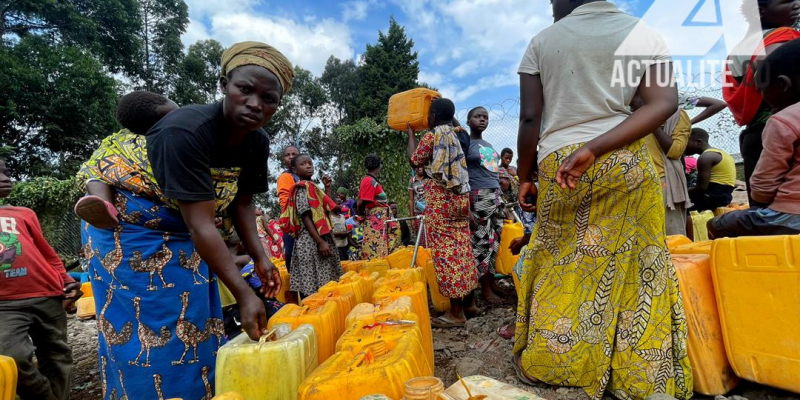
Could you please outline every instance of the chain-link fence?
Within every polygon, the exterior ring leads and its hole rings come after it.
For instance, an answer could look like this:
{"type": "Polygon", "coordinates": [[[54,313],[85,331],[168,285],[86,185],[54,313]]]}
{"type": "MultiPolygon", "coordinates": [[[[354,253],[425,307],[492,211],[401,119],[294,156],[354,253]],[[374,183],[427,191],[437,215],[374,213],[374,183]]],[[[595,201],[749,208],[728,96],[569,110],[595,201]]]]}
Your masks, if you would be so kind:
{"type": "MultiPolygon", "coordinates": [[[[483,137],[491,143],[498,152],[505,148],[509,148],[515,151],[515,158],[511,165],[516,164],[519,109],[519,99],[509,99],[500,103],[491,105],[482,105],[489,111],[490,119],[489,126],[483,137]]],[[[711,146],[722,149],[731,154],[737,163],[741,161],[738,139],[741,128],[736,124],[730,112],[727,108],[715,116],[693,126],[705,129],[709,133],[711,146]]],[[[696,87],[689,85],[680,88],[680,94],[695,97],[708,97],[722,100],[721,86],[696,87]]],[[[458,111],[457,118],[466,125],[468,109],[458,111]]],[[[698,108],[686,111],[692,117],[698,115],[703,110],[698,108]]],[[[686,79],[678,81],[685,82],[686,79]]]]}
{"type": "Polygon", "coordinates": [[[79,253],[81,245],[80,226],[80,221],[71,210],[64,210],[66,211],[58,216],[49,216],[41,221],[46,239],[65,263],[67,270],[75,269],[79,263],[79,253]]]}

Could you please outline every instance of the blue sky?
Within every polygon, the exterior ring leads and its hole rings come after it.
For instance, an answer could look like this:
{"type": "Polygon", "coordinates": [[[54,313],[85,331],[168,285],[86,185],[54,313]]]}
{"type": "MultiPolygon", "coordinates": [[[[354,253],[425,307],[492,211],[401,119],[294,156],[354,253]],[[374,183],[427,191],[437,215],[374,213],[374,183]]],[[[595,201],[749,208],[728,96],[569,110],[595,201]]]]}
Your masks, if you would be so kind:
{"type": "MultiPolygon", "coordinates": [[[[343,1],[283,0],[185,0],[189,6],[191,23],[183,39],[186,46],[199,39],[214,38],[226,46],[241,40],[260,40],[276,46],[295,63],[319,76],[330,54],[345,59],[357,59],[368,44],[376,41],[379,30],[386,32],[390,16],[394,16],[414,41],[421,68],[420,79],[440,89],[443,94],[455,101],[460,111],[483,104],[500,113],[517,113],[518,81],[516,69],[530,38],[553,23],[550,0],[349,0],[343,1]]],[[[743,37],[745,25],[739,13],[740,2],[735,0],[611,0],[620,8],[643,19],[665,36],[673,54],[684,68],[694,67],[692,80],[699,81],[702,74],[699,70],[703,60],[724,60],[728,49],[743,37]],[[724,18],[726,25],[722,36],[718,14],[724,18]]],[[[513,134],[509,131],[506,142],[511,143],[513,134]]]]}

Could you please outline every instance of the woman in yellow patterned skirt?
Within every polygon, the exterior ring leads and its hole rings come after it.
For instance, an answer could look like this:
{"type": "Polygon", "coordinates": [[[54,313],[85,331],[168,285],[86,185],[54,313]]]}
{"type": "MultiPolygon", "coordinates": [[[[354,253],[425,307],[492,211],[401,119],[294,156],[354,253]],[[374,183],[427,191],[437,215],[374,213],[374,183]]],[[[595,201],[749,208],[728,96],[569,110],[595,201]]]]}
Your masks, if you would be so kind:
{"type": "Polygon", "coordinates": [[[677,99],[670,56],[659,34],[604,0],[553,0],[553,8],[557,23],[533,38],[519,68],[521,87],[521,119],[519,141],[521,187],[518,200],[528,212],[534,208],[525,197],[536,192],[530,177],[539,162],[538,221],[523,259],[513,361],[520,380],[583,388],[592,399],[600,399],[606,391],[619,399],[642,399],[653,393],[665,393],[684,400],[692,396],[692,375],[686,351],[686,322],[673,266],[665,244],[665,216],[659,178],[641,138],[658,128],[675,110],[677,99]],[[647,105],[632,113],[628,106],[637,91],[647,105]]]}

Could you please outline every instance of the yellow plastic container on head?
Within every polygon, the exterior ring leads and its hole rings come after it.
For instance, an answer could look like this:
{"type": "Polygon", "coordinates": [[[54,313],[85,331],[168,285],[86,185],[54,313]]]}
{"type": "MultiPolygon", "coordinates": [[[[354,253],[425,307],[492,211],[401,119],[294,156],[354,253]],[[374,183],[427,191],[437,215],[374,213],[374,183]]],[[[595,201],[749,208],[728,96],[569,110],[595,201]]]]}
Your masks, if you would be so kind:
{"type": "Polygon", "coordinates": [[[2,355],[0,355],[0,400],[14,400],[16,396],[16,392],[18,377],[18,372],[16,362],[13,358],[2,355]]]}
{"type": "Polygon", "coordinates": [[[407,314],[414,314],[412,302],[409,297],[401,297],[394,300],[385,299],[381,302],[377,303],[362,303],[357,305],[348,315],[345,324],[348,329],[356,322],[361,321],[370,324],[392,320],[402,320],[407,314]]]}
{"type": "Polygon", "coordinates": [[[367,262],[362,260],[360,261],[342,261],[341,264],[342,268],[345,273],[348,272],[352,271],[354,272],[358,272],[363,268],[366,263],[367,262]]]}
{"type": "Polygon", "coordinates": [[[299,388],[298,400],[350,400],[377,393],[382,394],[394,399],[400,399],[404,395],[404,383],[412,378],[425,376],[427,371],[431,370],[417,336],[410,334],[400,337],[391,351],[390,344],[382,341],[371,344],[361,352],[342,351],[337,353],[313,372],[299,388]]]}
{"type": "Polygon", "coordinates": [[[342,332],[344,329],[344,321],[349,313],[356,304],[355,297],[352,292],[343,293],[336,290],[331,291],[327,291],[324,293],[316,293],[307,297],[302,300],[302,305],[307,305],[316,308],[322,307],[326,302],[332,302],[337,304],[337,317],[341,324],[342,332]]]}
{"type": "Polygon", "coordinates": [[[798,336],[800,325],[800,236],[783,236],[744,237],[733,239],[717,239],[712,247],[712,273],[728,357],[736,375],[744,379],[795,392],[800,393],[800,343],[798,336]]]}
{"type": "Polygon", "coordinates": [[[713,241],[705,241],[697,242],[681,245],[670,249],[670,253],[674,255],[683,254],[701,254],[710,255],[713,241]]]}
{"type": "Polygon", "coordinates": [[[429,259],[424,268],[429,289],[430,289],[431,301],[434,309],[438,312],[445,312],[450,310],[450,299],[446,297],[440,292],[433,259],[429,259]]]}
{"type": "Polygon", "coordinates": [[[412,263],[413,251],[410,251],[407,247],[402,247],[387,256],[386,259],[391,269],[408,269],[412,267],[412,263]]]}
{"type": "Polygon", "coordinates": [[[437,91],[425,88],[417,88],[393,95],[389,100],[388,109],[388,124],[391,129],[404,131],[409,123],[415,131],[428,130],[428,116],[431,103],[434,99],[441,98],[441,94],[437,91]]]}
{"type": "MultiPolygon", "coordinates": [[[[386,278],[381,278],[382,279],[389,279],[398,278],[409,279],[413,282],[419,282],[425,284],[426,280],[425,270],[421,268],[411,268],[409,269],[394,269],[387,272],[386,278]]],[[[380,279],[375,283],[379,286],[381,283],[380,279]]]]}
{"type": "Polygon", "coordinates": [[[379,276],[384,277],[390,268],[388,261],[382,258],[373,260],[367,261],[361,270],[363,272],[365,271],[369,273],[378,272],[379,276]]]}
{"type": "Polygon", "coordinates": [[[673,255],[673,260],[683,300],[688,330],[688,354],[692,368],[694,385],[694,392],[709,396],[724,395],[734,388],[739,382],[727,358],[714,288],[711,275],[711,263],[709,255],[673,255]]]}
{"type": "Polygon", "coordinates": [[[667,246],[670,251],[676,247],[684,245],[691,244],[692,240],[685,236],[681,235],[673,235],[667,236],[666,243],[667,241],[667,246]]]}
{"type": "Polygon", "coordinates": [[[290,291],[290,275],[287,268],[285,266],[285,262],[281,261],[281,265],[275,264],[279,272],[280,278],[282,283],[281,290],[276,296],[276,300],[283,303],[286,303],[286,293],[290,291]]]}
{"type": "Polygon", "coordinates": [[[313,307],[308,305],[300,306],[292,304],[288,304],[282,307],[268,322],[268,329],[272,329],[279,324],[288,324],[291,328],[296,329],[300,326],[306,324],[312,325],[316,334],[317,340],[317,349],[318,363],[321,364],[331,356],[334,352],[336,342],[343,331],[343,327],[338,310],[338,305],[334,302],[326,302],[321,306],[313,305],[313,307]]]}
{"type": "Polygon", "coordinates": [[[501,234],[500,247],[497,256],[495,269],[497,273],[505,275],[510,275],[513,273],[513,269],[520,256],[518,255],[513,255],[509,247],[514,239],[521,238],[524,234],[524,228],[521,222],[513,223],[507,220],[504,225],[501,234]]]}
{"type": "Polygon", "coordinates": [[[287,324],[279,324],[259,341],[253,341],[245,334],[241,334],[220,348],[217,356],[215,380],[217,393],[236,392],[242,395],[245,400],[273,400],[296,399],[299,386],[318,366],[317,347],[317,339],[313,326],[308,324],[301,325],[294,330],[287,324]],[[266,387],[264,383],[264,378],[271,376],[281,376],[266,387]]]}
{"type": "Polygon", "coordinates": [[[487,396],[486,399],[495,400],[544,400],[543,398],[535,394],[521,390],[513,386],[484,376],[476,375],[477,376],[464,377],[463,382],[457,381],[445,391],[445,395],[451,396],[447,399],[462,400],[466,400],[470,398],[468,392],[473,396],[487,396]],[[469,390],[469,392],[465,389],[464,384],[469,390]]]}
{"type": "Polygon", "coordinates": [[[693,233],[694,241],[697,242],[705,241],[709,240],[708,236],[707,223],[710,220],[714,218],[713,211],[707,210],[700,213],[696,211],[691,211],[690,216],[692,220],[693,226],[693,233]]]}
{"type": "Polygon", "coordinates": [[[346,273],[339,278],[339,286],[348,288],[352,287],[352,290],[356,298],[356,304],[370,301],[373,290],[374,282],[370,282],[367,278],[363,277],[359,273],[351,271],[346,273]]]}
{"type": "Polygon", "coordinates": [[[90,319],[96,317],[96,306],[94,297],[80,297],[76,302],[77,312],[76,314],[79,319],[90,319]]]}
{"type": "Polygon", "coordinates": [[[430,313],[428,308],[427,291],[423,283],[413,283],[407,279],[402,279],[398,281],[392,281],[386,284],[378,286],[373,297],[373,303],[391,302],[405,296],[411,298],[414,313],[419,317],[421,331],[426,354],[428,354],[431,365],[433,365],[433,356],[432,333],[430,318],[430,313]]]}

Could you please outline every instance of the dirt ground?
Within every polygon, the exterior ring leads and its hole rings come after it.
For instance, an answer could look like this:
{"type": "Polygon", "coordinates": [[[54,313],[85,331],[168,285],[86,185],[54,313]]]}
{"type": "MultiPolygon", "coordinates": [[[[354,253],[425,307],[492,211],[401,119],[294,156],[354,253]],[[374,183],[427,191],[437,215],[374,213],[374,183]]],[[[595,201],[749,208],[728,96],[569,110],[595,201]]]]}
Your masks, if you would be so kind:
{"type": "MultiPolygon", "coordinates": [[[[461,376],[484,375],[516,386],[549,400],[581,400],[589,398],[582,390],[573,388],[560,388],[543,385],[532,387],[519,382],[510,363],[512,344],[511,340],[504,340],[495,333],[500,326],[510,323],[514,318],[513,298],[509,298],[509,304],[491,307],[479,301],[480,314],[469,320],[465,328],[457,329],[435,329],[433,332],[436,368],[435,375],[444,381],[446,387],[457,381],[457,374],[461,376]]],[[[69,326],[69,339],[72,346],[75,363],[73,377],[71,398],[78,400],[100,400],[102,395],[99,380],[97,354],[97,333],[95,320],[81,321],[70,315],[69,326]]],[[[744,382],[727,397],[718,396],[715,400],[777,400],[800,399],[799,395],[747,382],[744,382]]],[[[501,286],[509,289],[511,284],[510,280],[500,281],[501,286]]],[[[700,399],[711,399],[705,396],[694,396],[700,399]]],[[[607,396],[603,400],[614,398],[607,396]]]]}

